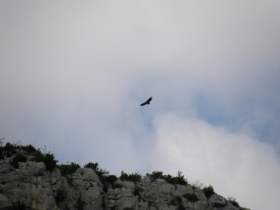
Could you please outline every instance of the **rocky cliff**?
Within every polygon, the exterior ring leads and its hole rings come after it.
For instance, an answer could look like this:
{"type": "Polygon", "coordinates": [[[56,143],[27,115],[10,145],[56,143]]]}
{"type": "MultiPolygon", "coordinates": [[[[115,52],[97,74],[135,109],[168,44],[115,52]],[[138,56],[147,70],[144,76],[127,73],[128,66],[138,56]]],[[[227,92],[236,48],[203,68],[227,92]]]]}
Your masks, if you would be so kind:
{"type": "Polygon", "coordinates": [[[77,164],[65,165],[57,165],[53,155],[36,150],[31,145],[25,146],[14,145],[9,143],[0,147],[0,210],[8,209],[64,210],[141,210],[232,210],[244,209],[233,199],[226,199],[214,192],[212,186],[203,188],[188,184],[180,172],[176,178],[169,175],[163,175],[162,172],[154,172],[143,177],[137,173],[129,175],[123,172],[120,177],[110,175],[105,171],[98,169],[97,164],[89,164],[84,168],[80,168],[77,164]]]}

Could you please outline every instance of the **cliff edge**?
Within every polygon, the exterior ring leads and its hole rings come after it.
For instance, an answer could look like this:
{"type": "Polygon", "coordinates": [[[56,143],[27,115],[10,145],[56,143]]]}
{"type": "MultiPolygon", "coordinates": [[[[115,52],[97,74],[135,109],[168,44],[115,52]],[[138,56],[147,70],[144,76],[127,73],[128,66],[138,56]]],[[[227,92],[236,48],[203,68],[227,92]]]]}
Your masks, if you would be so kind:
{"type": "Polygon", "coordinates": [[[68,165],[57,165],[53,155],[49,153],[43,153],[30,145],[25,146],[8,143],[4,146],[0,146],[0,210],[15,210],[19,209],[34,210],[124,210],[247,210],[241,206],[233,199],[227,199],[215,193],[212,186],[205,187],[190,185],[180,172],[175,178],[170,175],[165,175],[161,172],[154,172],[143,177],[139,173],[131,174],[127,174],[123,172],[119,178],[110,174],[106,171],[99,169],[97,163],[90,163],[81,168],[78,164],[72,163],[68,165]]]}

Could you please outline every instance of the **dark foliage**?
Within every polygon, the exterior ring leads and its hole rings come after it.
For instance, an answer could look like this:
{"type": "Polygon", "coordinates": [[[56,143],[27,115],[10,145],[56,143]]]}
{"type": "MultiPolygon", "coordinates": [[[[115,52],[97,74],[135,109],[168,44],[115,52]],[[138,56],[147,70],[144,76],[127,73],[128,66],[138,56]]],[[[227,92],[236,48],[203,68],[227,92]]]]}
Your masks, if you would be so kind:
{"type": "Polygon", "coordinates": [[[143,188],[139,187],[140,186],[135,186],[133,194],[136,196],[140,196],[140,193],[144,191],[143,188]]]}
{"type": "Polygon", "coordinates": [[[66,197],[65,192],[60,189],[56,192],[56,196],[54,197],[57,204],[62,201],[65,200],[66,197]]]}
{"type": "Polygon", "coordinates": [[[18,166],[18,162],[25,162],[26,160],[26,158],[22,157],[25,155],[21,154],[21,150],[25,152],[34,156],[31,160],[38,162],[44,162],[48,171],[52,171],[55,168],[58,161],[56,160],[55,159],[54,155],[49,153],[45,154],[41,154],[43,153],[39,150],[37,150],[31,145],[25,145],[27,146],[21,145],[20,141],[19,143],[10,144],[12,143],[7,142],[5,146],[0,146],[0,159],[3,159],[4,157],[4,153],[8,156],[6,157],[11,157],[12,155],[17,154],[15,158],[13,158],[12,164],[16,169],[18,166]]]}
{"type": "Polygon", "coordinates": [[[55,158],[53,154],[47,153],[48,154],[44,154],[39,150],[34,152],[34,156],[33,161],[40,162],[41,162],[45,163],[46,167],[46,170],[51,171],[57,166],[57,162],[58,162],[55,158]]]}
{"type": "Polygon", "coordinates": [[[16,143],[12,144],[8,142],[5,146],[0,148],[0,159],[3,158],[3,152],[6,152],[7,157],[11,157],[14,154],[19,154],[13,160],[13,162],[14,166],[18,167],[17,161],[18,162],[25,162],[26,160],[27,159],[24,160],[23,156],[20,152],[21,150],[25,152],[34,156],[32,160],[38,162],[44,162],[46,166],[46,169],[49,171],[53,170],[56,166],[57,160],[56,161],[54,155],[49,153],[44,155],[45,154],[42,154],[40,150],[36,150],[32,145],[27,145],[25,146],[20,143],[16,143]]]}
{"type": "Polygon", "coordinates": [[[19,164],[19,162],[26,162],[27,158],[23,155],[21,154],[17,154],[13,159],[11,163],[11,164],[14,168],[18,168],[19,164]]]}
{"type": "Polygon", "coordinates": [[[7,142],[4,148],[6,148],[3,150],[8,151],[14,154],[16,153],[15,147],[16,148],[18,147],[14,145],[8,142],[7,142]]]}
{"type": "Polygon", "coordinates": [[[205,187],[202,189],[206,197],[209,198],[215,193],[213,188],[210,184],[208,187],[205,187]]]}
{"type": "Polygon", "coordinates": [[[112,185],[113,184],[117,181],[118,177],[117,179],[117,176],[113,175],[110,175],[105,177],[106,178],[105,181],[112,185]]]}
{"type": "Polygon", "coordinates": [[[174,184],[187,185],[187,182],[184,178],[184,176],[180,176],[172,177],[172,176],[168,174],[169,175],[166,175],[162,178],[164,179],[168,182],[172,184],[174,184]]]}
{"type": "Polygon", "coordinates": [[[72,174],[79,168],[80,168],[80,165],[79,165],[75,163],[71,162],[71,164],[62,164],[58,166],[58,168],[60,171],[62,176],[66,176],[72,174]]]}
{"type": "Polygon", "coordinates": [[[186,194],[185,194],[181,197],[183,197],[191,201],[191,202],[195,202],[199,200],[198,199],[196,195],[192,193],[188,193],[186,194]]]}
{"type": "Polygon", "coordinates": [[[153,181],[157,179],[163,179],[163,172],[159,171],[153,171],[155,172],[150,173],[152,174],[146,173],[146,178],[151,179],[149,180],[153,181]]]}
{"type": "Polygon", "coordinates": [[[135,183],[138,182],[140,182],[142,177],[141,175],[137,173],[127,174],[126,173],[122,171],[120,178],[122,181],[131,181],[135,183]]]}
{"type": "Polygon", "coordinates": [[[185,210],[185,208],[182,203],[182,197],[178,196],[174,196],[173,199],[168,203],[173,206],[177,206],[176,210],[185,210]]]}
{"type": "Polygon", "coordinates": [[[25,146],[20,146],[20,150],[21,149],[26,152],[30,154],[31,154],[37,151],[32,145],[27,145],[25,146]]]}
{"type": "Polygon", "coordinates": [[[188,183],[186,179],[183,177],[185,176],[180,173],[182,172],[178,172],[178,175],[176,177],[172,177],[174,176],[167,174],[169,175],[163,175],[163,172],[159,171],[153,171],[155,172],[150,173],[152,174],[146,173],[146,178],[150,179],[151,181],[155,181],[157,179],[163,179],[168,182],[172,184],[174,184],[187,185],[188,183]]]}
{"type": "Polygon", "coordinates": [[[14,202],[12,208],[8,208],[7,210],[11,210],[9,209],[14,210],[34,210],[32,208],[28,207],[25,203],[21,202],[17,201],[19,202],[14,202]]]}
{"type": "Polygon", "coordinates": [[[16,147],[12,144],[8,142],[7,142],[5,146],[2,146],[2,142],[1,140],[0,153],[0,160],[3,159],[4,159],[4,153],[8,156],[6,157],[11,157],[12,155],[17,153],[15,149],[16,147]]]}
{"type": "Polygon", "coordinates": [[[103,190],[106,194],[109,186],[109,185],[113,186],[115,182],[118,178],[114,175],[105,176],[101,175],[100,177],[99,175],[99,178],[103,185],[103,190]]]}
{"type": "Polygon", "coordinates": [[[79,195],[77,202],[75,206],[76,209],[79,210],[83,210],[85,205],[85,201],[83,201],[81,195],[79,195]]]}
{"type": "Polygon", "coordinates": [[[46,170],[51,171],[55,168],[58,161],[56,160],[55,159],[54,155],[49,153],[48,153],[44,155],[46,156],[45,157],[44,162],[46,166],[46,170]]]}
{"type": "Polygon", "coordinates": [[[122,188],[124,186],[122,184],[118,183],[114,183],[113,186],[114,189],[118,188],[122,188]]]}
{"type": "Polygon", "coordinates": [[[102,187],[102,190],[106,193],[107,193],[109,188],[109,184],[108,183],[104,183],[102,187]]]}

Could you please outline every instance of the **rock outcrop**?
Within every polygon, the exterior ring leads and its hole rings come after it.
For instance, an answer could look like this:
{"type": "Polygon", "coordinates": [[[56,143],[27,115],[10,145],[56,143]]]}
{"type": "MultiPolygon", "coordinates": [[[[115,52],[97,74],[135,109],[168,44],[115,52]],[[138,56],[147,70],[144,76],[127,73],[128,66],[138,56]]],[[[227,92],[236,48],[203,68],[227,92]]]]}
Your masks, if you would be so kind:
{"type": "Polygon", "coordinates": [[[11,164],[15,155],[9,157],[5,156],[0,161],[0,210],[17,209],[52,210],[136,210],[208,210],[235,210],[244,209],[215,193],[206,196],[205,192],[200,188],[187,184],[183,185],[179,184],[172,184],[163,179],[154,179],[144,178],[135,182],[118,179],[112,184],[106,184],[106,187],[100,180],[98,175],[91,168],[79,168],[73,173],[67,176],[62,176],[60,171],[57,167],[50,171],[46,170],[46,163],[32,161],[32,156],[27,156],[26,162],[18,162],[18,168],[11,164]]]}

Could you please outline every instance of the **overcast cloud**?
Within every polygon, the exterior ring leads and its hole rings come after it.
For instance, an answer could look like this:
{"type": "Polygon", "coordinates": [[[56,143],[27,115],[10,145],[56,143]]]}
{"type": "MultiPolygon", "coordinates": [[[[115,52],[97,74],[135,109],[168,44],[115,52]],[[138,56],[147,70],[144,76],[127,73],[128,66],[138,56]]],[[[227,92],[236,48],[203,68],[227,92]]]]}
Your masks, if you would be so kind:
{"type": "Polygon", "coordinates": [[[61,163],[74,162],[84,165],[90,161],[99,163],[101,167],[117,175],[123,170],[129,173],[136,172],[143,174],[157,170],[176,175],[180,169],[190,183],[199,180],[206,185],[212,184],[215,191],[225,197],[230,196],[236,198],[240,205],[255,210],[274,210],[280,207],[280,186],[279,182],[280,172],[280,113],[280,82],[280,1],[143,1],[133,2],[127,1],[109,2],[87,1],[0,1],[0,137],[11,142],[20,140],[25,144],[32,144],[38,148],[47,147],[61,163]],[[150,106],[138,106],[150,96],[154,96],[150,106]]]}

